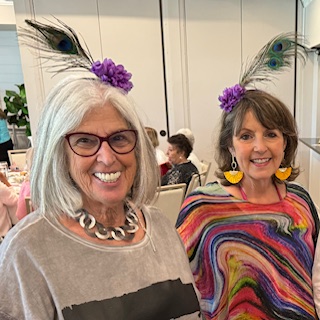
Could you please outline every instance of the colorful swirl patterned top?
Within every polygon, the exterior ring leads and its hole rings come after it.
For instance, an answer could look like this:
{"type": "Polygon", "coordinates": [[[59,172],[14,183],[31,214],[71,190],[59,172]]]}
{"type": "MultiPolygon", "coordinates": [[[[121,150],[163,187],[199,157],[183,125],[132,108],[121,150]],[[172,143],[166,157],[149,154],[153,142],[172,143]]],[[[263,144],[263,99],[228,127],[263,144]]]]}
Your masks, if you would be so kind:
{"type": "Polygon", "coordinates": [[[287,184],[287,196],[280,202],[268,205],[254,204],[244,200],[235,198],[222,189],[218,183],[214,182],[199,188],[186,199],[182,207],[177,223],[177,227],[186,248],[197,287],[201,293],[203,311],[207,319],[231,320],[280,319],[296,320],[311,319],[317,319],[312,294],[311,274],[316,240],[319,227],[319,219],[314,205],[307,192],[301,187],[294,184],[287,184]]]}

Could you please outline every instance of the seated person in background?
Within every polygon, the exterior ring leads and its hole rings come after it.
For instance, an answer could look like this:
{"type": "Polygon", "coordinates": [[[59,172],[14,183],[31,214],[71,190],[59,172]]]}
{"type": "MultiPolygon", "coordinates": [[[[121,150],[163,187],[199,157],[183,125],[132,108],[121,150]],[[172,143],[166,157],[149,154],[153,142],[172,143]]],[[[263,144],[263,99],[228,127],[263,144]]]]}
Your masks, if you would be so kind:
{"type": "Polygon", "coordinates": [[[193,174],[199,174],[198,170],[194,164],[190,160],[186,160],[192,151],[192,147],[189,141],[184,134],[178,134],[172,136],[167,139],[169,144],[167,152],[168,158],[173,167],[162,177],[161,181],[161,185],[170,185],[172,184],[187,183],[187,188],[193,174]]]}
{"type": "Polygon", "coordinates": [[[167,157],[163,151],[159,148],[159,143],[157,131],[153,128],[149,127],[145,127],[146,132],[155,150],[156,156],[157,161],[159,165],[160,165],[167,162],[168,161],[167,157]]]}
{"type": "Polygon", "coordinates": [[[146,132],[155,150],[156,156],[157,161],[160,168],[161,174],[162,177],[171,167],[170,162],[169,164],[168,159],[164,152],[159,148],[159,143],[157,131],[153,128],[149,127],[145,127],[146,132]]]}
{"type": "Polygon", "coordinates": [[[13,143],[10,136],[9,131],[7,127],[6,115],[4,111],[0,108],[0,161],[5,161],[9,164],[7,165],[10,166],[10,163],[7,151],[13,149],[13,143]]]}
{"type": "Polygon", "coordinates": [[[18,220],[15,215],[16,211],[18,196],[13,189],[7,179],[5,175],[0,171],[0,244],[3,238],[9,230],[18,220]]]}
{"type": "MultiPolygon", "coordinates": [[[[186,137],[189,141],[193,149],[194,145],[195,139],[193,134],[191,130],[187,128],[181,128],[175,133],[178,134],[182,134],[186,136],[186,137]]],[[[198,158],[194,152],[192,151],[189,156],[188,159],[189,160],[196,166],[199,172],[200,173],[202,169],[201,161],[198,158]]]]}
{"type": "Polygon", "coordinates": [[[28,172],[27,173],[25,177],[25,179],[21,185],[20,189],[18,202],[16,214],[17,218],[20,220],[27,215],[27,209],[25,199],[26,197],[30,197],[30,178],[29,178],[33,153],[33,148],[29,148],[26,153],[26,165],[24,169],[28,172]]]}

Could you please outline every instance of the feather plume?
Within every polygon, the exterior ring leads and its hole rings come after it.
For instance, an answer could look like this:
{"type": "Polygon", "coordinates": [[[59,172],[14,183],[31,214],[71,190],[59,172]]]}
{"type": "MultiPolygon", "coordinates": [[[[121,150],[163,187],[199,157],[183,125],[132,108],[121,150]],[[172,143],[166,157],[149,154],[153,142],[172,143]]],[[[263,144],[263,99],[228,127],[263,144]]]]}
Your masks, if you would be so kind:
{"type": "Polygon", "coordinates": [[[57,23],[54,25],[49,25],[38,22],[34,20],[25,20],[28,26],[27,28],[20,28],[19,35],[22,43],[40,51],[40,58],[45,58],[47,63],[50,60],[51,64],[47,69],[52,72],[57,73],[77,69],[84,69],[93,73],[104,82],[114,87],[121,89],[127,93],[132,89],[133,85],[130,80],[132,76],[122,65],[117,65],[110,59],[105,58],[103,62],[97,61],[94,62],[88,48],[84,49],[81,44],[75,31],[56,17],[57,23]]]}
{"type": "Polygon", "coordinates": [[[255,82],[270,81],[275,77],[275,75],[284,71],[292,66],[295,56],[297,56],[304,64],[307,58],[307,48],[301,43],[302,37],[293,32],[283,33],[271,39],[245,67],[240,77],[240,86],[245,87],[255,82]]]}
{"type": "Polygon", "coordinates": [[[28,26],[27,28],[20,28],[18,34],[21,40],[21,43],[40,50],[40,58],[43,58],[53,63],[48,68],[49,71],[56,73],[72,69],[86,69],[90,71],[93,61],[93,60],[87,46],[85,50],[81,45],[78,37],[74,30],[60,20],[56,18],[57,22],[55,25],[49,25],[38,22],[34,20],[25,20],[28,26]]]}

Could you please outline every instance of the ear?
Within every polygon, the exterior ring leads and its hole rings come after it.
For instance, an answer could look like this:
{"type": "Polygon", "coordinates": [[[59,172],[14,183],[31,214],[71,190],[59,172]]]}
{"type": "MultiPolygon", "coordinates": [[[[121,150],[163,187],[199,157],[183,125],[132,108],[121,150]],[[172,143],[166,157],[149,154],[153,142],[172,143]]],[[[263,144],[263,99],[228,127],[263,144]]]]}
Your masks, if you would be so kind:
{"type": "Polygon", "coordinates": [[[177,155],[182,156],[184,156],[184,151],[179,149],[177,149],[177,155]]]}
{"type": "Polygon", "coordinates": [[[284,139],[283,151],[285,151],[287,144],[287,139],[285,136],[284,139]]]}
{"type": "Polygon", "coordinates": [[[232,156],[235,156],[235,152],[233,147],[230,147],[228,148],[230,153],[231,153],[232,156]]]}

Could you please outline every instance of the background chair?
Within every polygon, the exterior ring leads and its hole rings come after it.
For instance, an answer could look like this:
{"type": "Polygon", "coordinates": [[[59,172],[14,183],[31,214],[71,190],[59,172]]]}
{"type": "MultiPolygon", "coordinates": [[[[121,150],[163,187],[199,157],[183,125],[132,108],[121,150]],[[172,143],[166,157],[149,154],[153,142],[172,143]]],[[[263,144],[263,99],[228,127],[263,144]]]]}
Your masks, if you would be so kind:
{"type": "Polygon", "coordinates": [[[159,187],[153,205],[158,208],[169,218],[173,225],[175,225],[184,198],[186,187],[185,182],[180,184],[167,185],[159,187]]]}
{"type": "Polygon", "coordinates": [[[200,186],[201,178],[201,174],[193,174],[192,178],[191,179],[185,194],[185,198],[194,190],[198,187],[200,186]]]}
{"type": "Polygon", "coordinates": [[[32,205],[30,197],[25,197],[25,202],[27,211],[27,215],[28,214],[33,211],[32,205]]]}
{"type": "Polygon", "coordinates": [[[201,173],[206,173],[205,176],[204,181],[200,181],[202,182],[201,185],[204,186],[206,184],[209,173],[211,166],[211,162],[209,162],[205,160],[201,160],[202,168],[202,169],[201,173]]]}
{"type": "Polygon", "coordinates": [[[15,166],[19,168],[22,172],[23,171],[26,164],[26,155],[27,149],[16,149],[12,150],[7,150],[10,162],[11,165],[15,164],[15,166]]]}
{"type": "Polygon", "coordinates": [[[202,169],[201,172],[207,171],[208,173],[211,167],[211,162],[209,162],[205,160],[201,160],[202,169]]]}
{"type": "Polygon", "coordinates": [[[194,174],[192,177],[185,194],[185,198],[193,191],[198,187],[200,186],[204,186],[206,182],[208,174],[207,170],[198,174],[194,174]]]}

